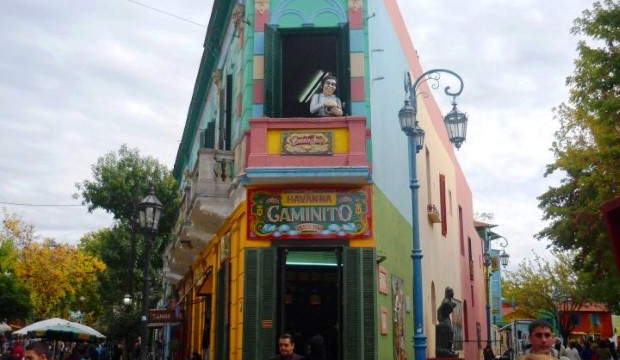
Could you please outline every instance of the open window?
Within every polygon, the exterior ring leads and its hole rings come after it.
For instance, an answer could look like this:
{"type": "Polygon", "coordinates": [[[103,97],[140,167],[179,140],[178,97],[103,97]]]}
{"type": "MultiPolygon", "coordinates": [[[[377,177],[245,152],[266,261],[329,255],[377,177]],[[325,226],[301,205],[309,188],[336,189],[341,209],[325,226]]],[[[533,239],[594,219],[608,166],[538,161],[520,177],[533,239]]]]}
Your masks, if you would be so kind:
{"type": "Polygon", "coordinates": [[[279,29],[273,25],[265,25],[265,98],[264,111],[266,116],[275,117],[309,117],[309,95],[319,90],[318,81],[327,73],[334,75],[338,80],[336,95],[343,101],[344,114],[350,114],[350,78],[349,37],[348,24],[335,28],[313,28],[279,29]]]}

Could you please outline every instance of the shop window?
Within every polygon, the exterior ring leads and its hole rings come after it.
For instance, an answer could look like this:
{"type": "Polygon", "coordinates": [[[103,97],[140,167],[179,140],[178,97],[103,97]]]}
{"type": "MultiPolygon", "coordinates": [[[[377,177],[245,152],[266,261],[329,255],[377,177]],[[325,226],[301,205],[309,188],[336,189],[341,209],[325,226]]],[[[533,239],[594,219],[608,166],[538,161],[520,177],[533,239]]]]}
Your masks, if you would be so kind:
{"type": "Polygon", "coordinates": [[[350,69],[349,38],[348,24],[337,28],[313,28],[279,29],[273,25],[265,25],[265,62],[264,81],[265,95],[264,112],[266,116],[275,117],[309,117],[309,103],[312,93],[320,91],[320,80],[325,74],[329,73],[337,77],[338,82],[336,93],[343,103],[343,112],[350,115],[350,69]]]}

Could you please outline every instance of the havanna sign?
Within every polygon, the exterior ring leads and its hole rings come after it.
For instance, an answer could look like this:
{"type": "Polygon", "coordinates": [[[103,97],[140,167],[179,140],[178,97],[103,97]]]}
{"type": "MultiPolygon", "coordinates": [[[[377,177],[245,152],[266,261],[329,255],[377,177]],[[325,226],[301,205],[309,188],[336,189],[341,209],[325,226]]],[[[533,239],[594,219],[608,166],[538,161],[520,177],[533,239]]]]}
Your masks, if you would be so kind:
{"type": "Polygon", "coordinates": [[[312,188],[262,189],[248,189],[248,235],[250,239],[341,239],[364,238],[372,236],[371,225],[371,193],[369,187],[353,188],[316,189],[312,188]]]}

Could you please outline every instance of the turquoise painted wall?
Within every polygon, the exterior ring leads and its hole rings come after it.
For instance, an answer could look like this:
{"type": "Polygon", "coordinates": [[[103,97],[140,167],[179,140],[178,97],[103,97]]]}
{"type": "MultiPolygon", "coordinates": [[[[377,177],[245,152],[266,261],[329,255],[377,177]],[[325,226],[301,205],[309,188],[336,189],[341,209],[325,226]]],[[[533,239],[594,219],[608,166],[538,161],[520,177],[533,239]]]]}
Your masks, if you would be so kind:
{"type": "Polygon", "coordinates": [[[307,26],[322,27],[330,27],[347,22],[347,0],[271,0],[270,5],[270,24],[276,24],[283,28],[294,28],[307,26]]]}

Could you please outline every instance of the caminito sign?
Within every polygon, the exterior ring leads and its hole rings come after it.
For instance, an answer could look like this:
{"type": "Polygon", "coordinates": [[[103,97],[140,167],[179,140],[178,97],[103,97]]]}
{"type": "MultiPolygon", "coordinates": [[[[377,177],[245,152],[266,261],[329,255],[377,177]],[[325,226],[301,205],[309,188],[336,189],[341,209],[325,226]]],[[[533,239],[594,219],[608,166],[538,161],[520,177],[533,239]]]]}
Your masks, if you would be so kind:
{"type": "Polygon", "coordinates": [[[315,189],[311,188],[279,189],[249,189],[248,194],[248,226],[250,239],[301,239],[305,238],[322,239],[364,238],[372,235],[371,226],[371,193],[369,187],[355,188],[315,189]]]}

